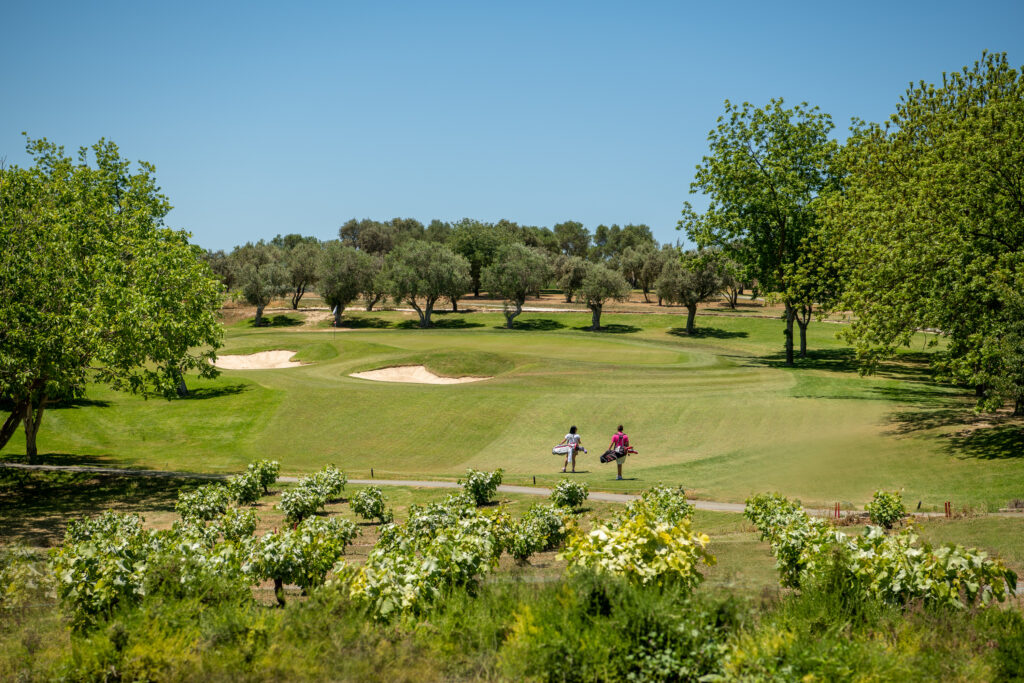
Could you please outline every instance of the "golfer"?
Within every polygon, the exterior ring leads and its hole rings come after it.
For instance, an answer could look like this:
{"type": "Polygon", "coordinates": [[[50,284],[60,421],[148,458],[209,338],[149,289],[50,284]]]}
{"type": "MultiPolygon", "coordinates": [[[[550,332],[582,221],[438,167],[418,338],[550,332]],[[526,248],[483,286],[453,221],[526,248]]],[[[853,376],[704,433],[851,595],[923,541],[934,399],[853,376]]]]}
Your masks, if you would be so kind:
{"type": "Polygon", "coordinates": [[[622,480],[622,466],[627,456],[629,445],[629,436],[623,432],[623,425],[619,425],[617,431],[613,436],[608,450],[613,450],[616,456],[617,474],[617,480],[622,480]]]}
{"type": "Polygon", "coordinates": [[[566,467],[571,464],[572,472],[575,473],[575,459],[576,451],[581,448],[581,437],[577,432],[577,428],[574,424],[558,446],[568,446],[569,448],[566,454],[566,458],[561,472],[566,472],[566,467]]]}

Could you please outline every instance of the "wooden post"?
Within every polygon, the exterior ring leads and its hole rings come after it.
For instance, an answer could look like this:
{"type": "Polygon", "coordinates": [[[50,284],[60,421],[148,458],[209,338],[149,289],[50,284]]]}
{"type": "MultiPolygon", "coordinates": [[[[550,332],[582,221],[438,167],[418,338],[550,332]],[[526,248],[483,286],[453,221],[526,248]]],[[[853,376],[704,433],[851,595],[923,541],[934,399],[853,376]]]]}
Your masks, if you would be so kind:
{"type": "Polygon", "coordinates": [[[536,477],[534,474],[533,479],[533,485],[536,485],[536,477]]]}
{"type": "Polygon", "coordinates": [[[374,472],[372,466],[371,469],[371,479],[374,478],[374,472]]]}

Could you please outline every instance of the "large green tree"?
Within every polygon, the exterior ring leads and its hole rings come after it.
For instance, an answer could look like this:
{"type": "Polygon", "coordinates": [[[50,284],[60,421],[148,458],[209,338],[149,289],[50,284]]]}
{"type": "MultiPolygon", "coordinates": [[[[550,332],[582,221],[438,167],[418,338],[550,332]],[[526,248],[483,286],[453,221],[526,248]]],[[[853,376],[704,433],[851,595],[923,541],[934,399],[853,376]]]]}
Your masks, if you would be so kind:
{"type": "Polygon", "coordinates": [[[317,281],[317,268],[321,251],[321,244],[317,241],[302,240],[296,243],[290,248],[285,247],[284,258],[284,265],[287,271],[290,288],[290,297],[293,310],[297,309],[302,298],[307,291],[317,281]]]}
{"type": "Polygon", "coordinates": [[[381,276],[386,285],[388,294],[396,300],[404,300],[416,311],[420,319],[420,327],[431,327],[431,316],[437,300],[458,290],[466,291],[471,285],[469,262],[465,258],[446,247],[419,240],[414,240],[405,243],[387,256],[381,276]]]}
{"type": "Polygon", "coordinates": [[[504,299],[503,309],[507,328],[512,329],[514,318],[520,314],[527,297],[543,286],[549,276],[549,262],[545,254],[536,249],[517,243],[512,243],[502,247],[498,252],[494,263],[484,269],[482,277],[483,287],[490,293],[504,299]]]}
{"type": "Polygon", "coordinates": [[[371,287],[372,280],[377,273],[375,257],[337,241],[333,241],[324,245],[317,262],[316,275],[319,285],[319,293],[324,302],[332,309],[335,327],[340,326],[345,308],[371,287]]]}
{"type": "Polygon", "coordinates": [[[700,246],[726,247],[739,241],[744,247],[740,255],[747,260],[744,264],[763,289],[779,293],[785,305],[786,330],[785,343],[786,365],[794,363],[793,328],[798,308],[789,291],[788,267],[798,260],[807,234],[819,220],[819,197],[835,188],[834,159],[839,145],[828,137],[833,127],[830,116],[804,103],[788,109],[782,99],[774,99],[762,109],[748,103],[738,106],[726,101],[725,112],[709,135],[709,153],[698,167],[690,192],[701,192],[709,198],[709,206],[703,214],[696,213],[687,201],[679,226],[700,246]]]}
{"type": "Polygon", "coordinates": [[[481,276],[483,269],[493,263],[498,250],[503,245],[512,241],[512,235],[506,226],[497,226],[481,221],[465,218],[455,223],[446,245],[456,253],[466,258],[470,266],[471,289],[478,298],[481,287],[481,276]]]}
{"type": "Polygon", "coordinates": [[[47,405],[83,396],[88,382],[103,382],[117,389],[136,392],[155,391],[171,397],[181,388],[184,372],[195,371],[206,378],[217,374],[211,363],[223,335],[216,313],[222,300],[222,288],[202,257],[202,249],[190,243],[188,233],[167,228],[163,221],[171,206],[156,184],[154,166],[141,161],[136,168],[120,156],[117,146],[105,140],[80,150],[76,161],[48,140],[28,140],[27,149],[34,161],[30,168],[0,168],[0,404],[10,413],[0,430],[0,447],[6,444],[20,424],[24,426],[28,458],[37,456],[37,437],[47,405]]]}
{"type": "Polygon", "coordinates": [[[577,256],[581,258],[588,258],[591,242],[591,235],[581,222],[570,220],[554,225],[552,232],[559,248],[565,256],[577,256]]]}
{"type": "Polygon", "coordinates": [[[828,202],[827,225],[841,251],[844,302],[855,315],[845,332],[863,359],[873,362],[909,342],[916,329],[931,328],[947,339],[946,348],[936,356],[937,367],[946,378],[976,387],[981,408],[996,409],[1006,400],[1014,400],[1018,414],[1024,412],[1024,366],[1020,362],[1021,293],[1024,285],[1024,69],[1011,66],[1004,54],[986,55],[973,65],[943,76],[941,84],[920,83],[909,87],[886,124],[857,123],[842,155],[845,191],[828,202]]]}

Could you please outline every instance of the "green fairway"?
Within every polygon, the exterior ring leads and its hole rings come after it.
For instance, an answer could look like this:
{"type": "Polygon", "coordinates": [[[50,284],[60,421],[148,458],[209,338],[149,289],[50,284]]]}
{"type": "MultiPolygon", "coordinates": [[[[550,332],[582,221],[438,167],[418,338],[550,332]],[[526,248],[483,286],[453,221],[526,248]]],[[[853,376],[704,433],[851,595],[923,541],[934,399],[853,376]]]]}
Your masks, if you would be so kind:
{"type": "MultiPolygon", "coordinates": [[[[338,332],[303,321],[302,314],[274,315],[270,328],[253,329],[248,320],[229,325],[222,354],[291,349],[308,365],[291,369],[226,371],[215,381],[189,380],[193,396],[184,400],[142,399],[93,386],[84,401],[48,410],[39,439],[41,451],[54,463],[99,462],[159,468],[222,472],[236,471],[255,458],[275,458],[289,474],[310,471],[332,462],[358,478],[373,469],[377,477],[456,478],[468,467],[506,470],[506,483],[557,482],[562,459],[549,451],[575,423],[590,454],[581,456],[577,476],[596,490],[637,491],[658,482],[682,484],[703,499],[738,501],[760,491],[778,491],[817,506],[836,502],[861,507],[878,488],[901,490],[909,506],[941,510],[944,501],[991,510],[1024,493],[1024,461],[1020,425],[999,425],[965,434],[973,398],[963,391],[929,382],[922,363],[923,336],[912,353],[869,378],[858,376],[850,351],[834,338],[837,325],[814,323],[808,328],[811,357],[794,369],[781,366],[781,320],[699,315],[697,336],[679,334],[686,320],[681,314],[606,314],[604,333],[585,332],[590,314],[525,313],[516,320],[526,329],[504,330],[501,313],[438,314],[438,330],[407,329],[414,315],[401,312],[346,313],[347,328],[338,332]],[[460,385],[420,385],[376,382],[349,377],[353,371],[421,363],[440,375],[489,375],[494,379],[460,385]],[[600,465],[597,459],[621,421],[639,452],[624,466],[625,481],[616,482],[614,465],[600,465]]],[[[8,459],[24,452],[20,434],[3,451],[8,459]]]]}

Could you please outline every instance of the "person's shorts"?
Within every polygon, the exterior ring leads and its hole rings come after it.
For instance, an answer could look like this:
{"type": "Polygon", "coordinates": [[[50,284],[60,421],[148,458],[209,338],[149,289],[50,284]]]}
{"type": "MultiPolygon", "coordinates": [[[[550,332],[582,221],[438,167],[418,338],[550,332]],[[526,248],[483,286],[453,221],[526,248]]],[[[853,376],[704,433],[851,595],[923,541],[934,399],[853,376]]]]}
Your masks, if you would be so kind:
{"type": "Polygon", "coordinates": [[[616,464],[619,465],[623,464],[625,461],[627,456],[625,455],[621,455],[623,456],[617,456],[615,460],[616,464]]]}

